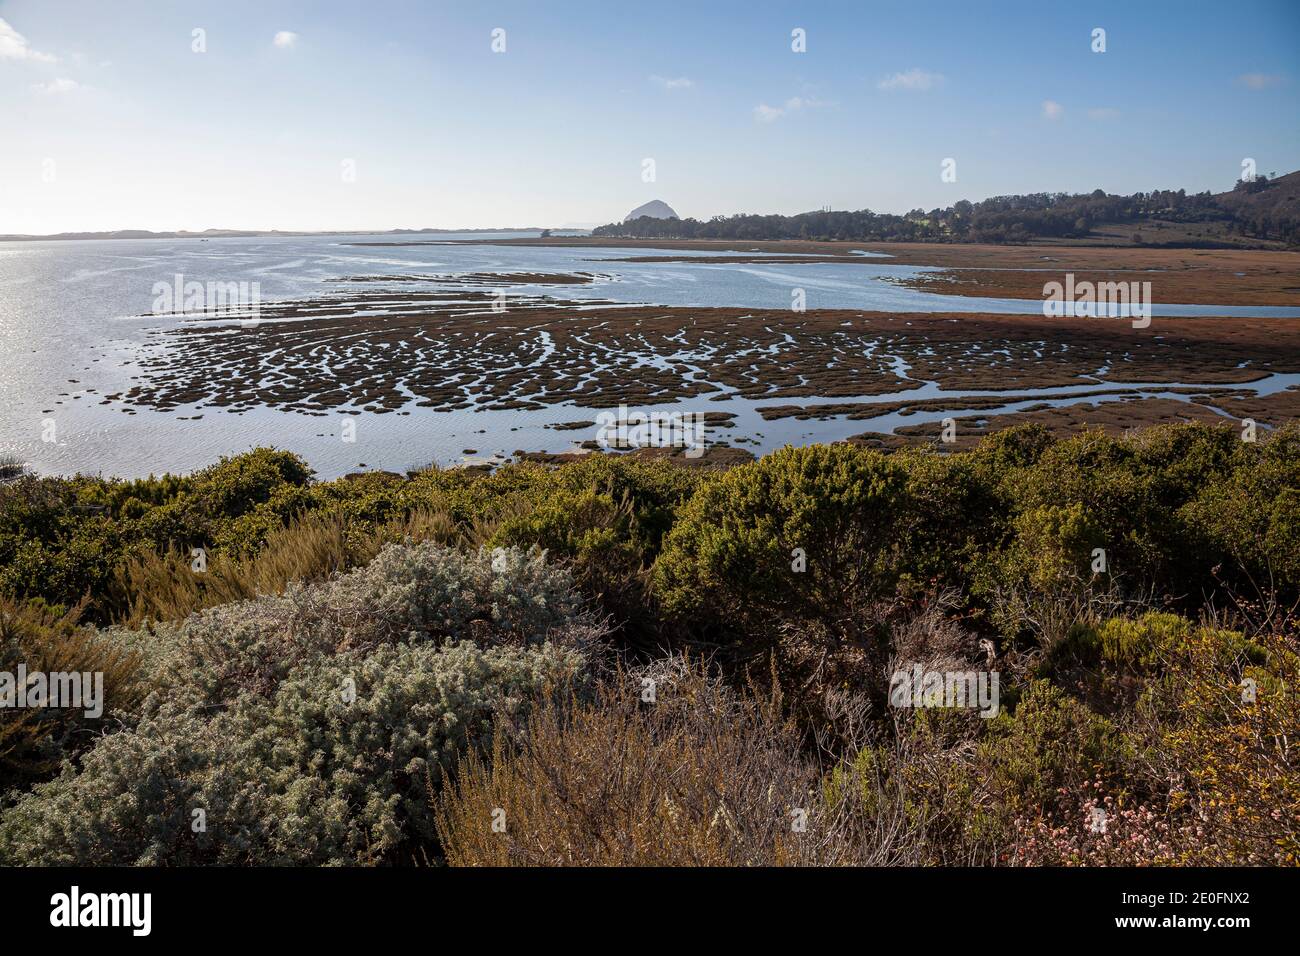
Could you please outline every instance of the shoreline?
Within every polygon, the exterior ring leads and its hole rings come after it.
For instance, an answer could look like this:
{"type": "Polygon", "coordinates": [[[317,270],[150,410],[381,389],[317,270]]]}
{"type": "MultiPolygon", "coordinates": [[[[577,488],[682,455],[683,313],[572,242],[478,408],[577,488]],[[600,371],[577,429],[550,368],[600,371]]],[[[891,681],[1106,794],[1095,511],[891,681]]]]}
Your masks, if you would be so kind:
{"type": "MultiPolygon", "coordinates": [[[[645,249],[652,251],[644,256],[596,261],[792,264],[824,262],[921,266],[939,270],[903,283],[920,291],[976,297],[1042,299],[1043,273],[1074,273],[1078,281],[1109,281],[1140,276],[1177,289],[1176,297],[1156,294],[1159,299],[1197,305],[1300,306],[1300,250],[1216,249],[1054,244],[1012,245],[969,243],[923,243],[793,240],[661,240],[594,237],[551,237],[459,240],[455,244],[645,249]],[[712,252],[715,257],[658,255],[653,252],[712,252]]],[[[449,244],[416,240],[352,244],[370,247],[449,244]]]]}

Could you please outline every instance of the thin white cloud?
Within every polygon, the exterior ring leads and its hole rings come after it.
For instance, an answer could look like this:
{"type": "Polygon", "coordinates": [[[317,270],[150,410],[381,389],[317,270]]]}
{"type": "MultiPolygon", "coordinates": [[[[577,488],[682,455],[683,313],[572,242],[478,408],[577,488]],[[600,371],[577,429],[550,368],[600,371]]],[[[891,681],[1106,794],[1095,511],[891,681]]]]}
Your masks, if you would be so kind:
{"type": "Polygon", "coordinates": [[[694,86],[694,81],[686,77],[667,78],[657,75],[653,75],[649,78],[653,83],[665,90],[677,90],[690,88],[694,86]]]}
{"type": "Polygon", "coordinates": [[[927,91],[942,85],[945,79],[942,74],[930,72],[917,68],[913,68],[904,72],[897,72],[882,79],[877,85],[878,89],[888,91],[896,90],[927,91]]]}
{"type": "Polygon", "coordinates": [[[1095,121],[1102,121],[1115,118],[1120,115],[1119,110],[1111,107],[1101,107],[1097,108],[1091,108],[1086,111],[1089,118],[1095,121]]]}
{"type": "Polygon", "coordinates": [[[284,49],[294,48],[300,36],[296,33],[291,31],[279,31],[274,35],[273,42],[274,46],[284,49]]]}
{"type": "Polygon", "coordinates": [[[64,77],[59,77],[49,82],[33,84],[32,89],[37,92],[47,94],[56,95],[69,93],[84,88],[74,80],[64,77]]]}
{"type": "Polygon", "coordinates": [[[26,38],[19,33],[4,19],[0,17],[0,59],[7,59],[24,60],[45,63],[56,63],[58,58],[53,55],[35,50],[30,47],[26,38]]]}
{"type": "Polygon", "coordinates": [[[1057,120],[1061,118],[1064,112],[1064,107],[1058,102],[1051,100],[1044,100],[1042,103],[1042,113],[1043,117],[1049,120],[1057,120]]]}
{"type": "Polygon", "coordinates": [[[1278,74],[1267,74],[1256,72],[1240,75],[1237,79],[1238,84],[1254,90],[1260,90],[1281,84],[1284,78],[1278,74]]]}
{"type": "Polygon", "coordinates": [[[796,96],[788,99],[782,104],[778,106],[771,106],[765,103],[761,103],[753,109],[753,115],[757,121],[767,123],[773,122],[785,115],[807,109],[815,109],[826,105],[823,101],[810,97],[800,97],[796,96]]]}

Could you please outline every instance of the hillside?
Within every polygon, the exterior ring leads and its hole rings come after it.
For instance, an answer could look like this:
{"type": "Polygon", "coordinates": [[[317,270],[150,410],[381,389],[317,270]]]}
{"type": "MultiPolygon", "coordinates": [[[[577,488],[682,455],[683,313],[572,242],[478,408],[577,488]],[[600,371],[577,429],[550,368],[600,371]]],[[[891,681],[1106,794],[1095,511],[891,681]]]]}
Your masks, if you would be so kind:
{"type": "Polygon", "coordinates": [[[648,217],[658,219],[675,219],[679,218],[676,212],[667,204],[660,200],[653,200],[634,209],[624,218],[624,222],[632,221],[642,217],[648,217]]]}
{"type": "Polygon", "coordinates": [[[790,216],[741,214],[716,217],[708,221],[641,217],[596,228],[592,236],[670,239],[819,240],[1020,243],[1044,240],[1094,244],[1221,247],[1286,248],[1300,245],[1300,171],[1270,180],[1262,176],[1250,183],[1238,182],[1230,192],[1189,194],[1182,190],[1158,190],[1124,197],[1098,190],[1085,194],[1045,193],[994,197],[975,203],[964,200],[944,209],[913,210],[904,215],[858,211],[817,211],[790,216]]]}

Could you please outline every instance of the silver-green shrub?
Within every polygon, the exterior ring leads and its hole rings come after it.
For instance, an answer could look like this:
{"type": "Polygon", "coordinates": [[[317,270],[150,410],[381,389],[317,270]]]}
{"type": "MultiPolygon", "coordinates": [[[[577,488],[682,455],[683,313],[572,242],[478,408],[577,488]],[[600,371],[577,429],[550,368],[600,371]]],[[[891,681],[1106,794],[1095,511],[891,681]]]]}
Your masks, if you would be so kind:
{"type": "Polygon", "coordinates": [[[178,625],[112,635],[144,652],[154,688],[134,726],[103,736],[81,761],[21,798],[0,820],[0,861],[18,864],[354,864],[404,862],[437,852],[429,798],[461,753],[489,741],[497,716],[518,715],[543,688],[582,679],[598,628],[582,610],[566,574],[537,555],[510,550],[469,554],[422,544],[388,546],[371,565],[325,583],[293,587],[287,594],[209,609],[178,625]]]}
{"type": "Polygon", "coordinates": [[[295,665],[320,655],[350,650],[368,651],[380,645],[401,642],[453,642],[468,639],[481,646],[538,644],[548,641],[583,648],[595,641],[599,631],[582,609],[568,572],[546,561],[543,552],[509,548],[466,553],[425,543],[388,545],[369,565],[324,583],[289,585],[284,594],[210,608],[182,622],[136,632],[116,631],[117,638],[143,652],[159,697],[174,701],[178,695],[194,696],[195,707],[223,706],[242,693],[269,694],[295,665]]]}

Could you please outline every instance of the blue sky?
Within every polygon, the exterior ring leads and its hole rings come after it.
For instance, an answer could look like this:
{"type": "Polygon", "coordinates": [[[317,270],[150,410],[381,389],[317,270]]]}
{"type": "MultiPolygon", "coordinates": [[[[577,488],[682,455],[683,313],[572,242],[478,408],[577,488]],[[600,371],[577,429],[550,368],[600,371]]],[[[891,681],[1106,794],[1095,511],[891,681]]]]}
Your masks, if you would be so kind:
{"type": "Polygon", "coordinates": [[[655,197],[696,218],[744,211],[794,213],[822,206],[899,212],[1011,192],[1229,188],[1249,156],[1263,173],[1300,169],[1300,3],[1294,2],[853,2],[438,2],[84,2],[0,0],[0,233],[111,229],[475,227],[606,222],[655,197]],[[793,29],[806,30],[806,53],[791,51],[793,29]],[[1092,53],[1092,30],[1106,30],[1106,52],[1092,53]],[[956,182],[941,181],[941,163],[956,159],[956,182]],[[505,30],[505,53],[492,52],[492,30],[505,30]],[[206,52],[194,52],[193,30],[203,29],[206,52]],[[654,159],[654,182],[642,180],[645,159],[654,159]]]}

